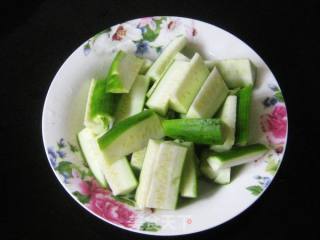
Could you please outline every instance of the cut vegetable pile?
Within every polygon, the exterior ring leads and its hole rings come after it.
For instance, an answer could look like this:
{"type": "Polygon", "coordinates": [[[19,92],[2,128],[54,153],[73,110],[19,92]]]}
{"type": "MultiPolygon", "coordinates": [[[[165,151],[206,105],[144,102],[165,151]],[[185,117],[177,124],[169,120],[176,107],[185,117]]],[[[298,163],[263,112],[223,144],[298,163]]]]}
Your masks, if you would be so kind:
{"type": "Polygon", "coordinates": [[[251,162],[260,158],[268,151],[267,147],[259,143],[248,145],[250,126],[249,120],[253,90],[256,76],[255,65],[248,59],[204,60],[197,52],[190,59],[181,53],[187,44],[187,39],[180,35],[168,45],[154,62],[122,51],[117,53],[104,79],[92,79],[88,95],[84,120],[84,129],[79,132],[78,137],[81,148],[90,169],[101,187],[109,187],[113,195],[123,195],[135,192],[136,208],[176,209],[179,197],[190,198],[198,198],[198,179],[204,177],[217,184],[227,184],[231,181],[232,167],[251,162]]]}

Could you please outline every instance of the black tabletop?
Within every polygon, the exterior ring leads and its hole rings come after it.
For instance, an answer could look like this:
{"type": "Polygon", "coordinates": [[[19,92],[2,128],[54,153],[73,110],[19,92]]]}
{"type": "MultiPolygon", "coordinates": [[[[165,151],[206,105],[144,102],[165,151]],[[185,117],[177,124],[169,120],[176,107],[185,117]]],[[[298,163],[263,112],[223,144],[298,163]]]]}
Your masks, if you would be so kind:
{"type": "Polygon", "coordinates": [[[319,43],[315,32],[319,31],[316,19],[320,6],[314,1],[294,3],[290,1],[279,3],[267,1],[159,1],[101,1],[96,0],[84,1],[43,1],[11,1],[1,12],[1,83],[0,90],[3,100],[1,106],[6,110],[1,116],[1,129],[4,143],[1,158],[5,167],[1,168],[5,177],[4,194],[6,202],[3,206],[5,214],[1,214],[1,221],[9,225],[6,231],[10,239],[108,239],[113,238],[130,239],[151,238],[121,230],[101,221],[88,213],[72,199],[58,182],[47,162],[42,143],[41,128],[41,119],[42,109],[48,87],[56,72],[67,57],[82,43],[91,36],[109,26],[142,16],[165,15],[184,16],[212,23],[234,34],[251,46],[266,62],[272,70],[283,90],[288,108],[289,126],[289,137],[288,146],[283,163],[272,185],[253,206],[236,218],[214,229],[183,237],[193,239],[287,239],[289,232],[315,239],[317,230],[311,227],[315,219],[314,212],[320,206],[315,193],[318,188],[314,187],[311,172],[315,167],[318,152],[312,145],[319,133],[319,117],[315,115],[319,108],[318,94],[311,92],[317,89],[316,83],[319,79],[319,67],[315,57],[319,55],[319,43]],[[312,127],[311,134],[306,133],[308,127],[312,127]]]}

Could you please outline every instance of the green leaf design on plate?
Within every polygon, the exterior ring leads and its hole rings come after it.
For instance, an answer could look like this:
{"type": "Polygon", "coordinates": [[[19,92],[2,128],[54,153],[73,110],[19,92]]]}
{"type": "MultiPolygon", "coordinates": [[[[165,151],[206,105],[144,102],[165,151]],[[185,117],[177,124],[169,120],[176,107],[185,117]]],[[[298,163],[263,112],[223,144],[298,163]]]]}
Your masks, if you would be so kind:
{"type": "Polygon", "coordinates": [[[267,164],[266,169],[267,173],[268,171],[269,173],[274,175],[278,169],[280,164],[280,161],[277,161],[273,158],[269,158],[267,164]]]}
{"type": "Polygon", "coordinates": [[[132,194],[127,194],[129,195],[117,196],[111,195],[112,198],[118,201],[134,207],[136,203],[134,199],[134,195],[132,194]]]}
{"type": "Polygon", "coordinates": [[[85,175],[89,177],[94,177],[94,176],[91,170],[90,169],[89,167],[85,175]]]}
{"type": "Polygon", "coordinates": [[[76,170],[80,176],[81,179],[84,179],[85,177],[89,177],[93,176],[90,170],[88,169],[83,170],[79,167],[73,163],[68,161],[61,161],[55,169],[62,175],[65,177],[69,178],[72,177],[72,170],[76,170]]]}
{"type": "Polygon", "coordinates": [[[89,54],[89,53],[91,49],[91,47],[89,41],[84,45],[84,52],[86,55],[89,54]]]}
{"type": "Polygon", "coordinates": [[[88,203],[90,200],[90,196],[84,195],[77,191],[76,191],[72,193],[74,194],[72,195],[76,196],[79,201],[84,204],[88,203]]]}
{"type": "Polygon", "coordinates": [[[274,95],[276,99],[280,102],[284,102],[284,99],[281,91],[276,91],[274,95]]]}
{"type": "Polygon", "coordinates": [[[57,146],[59,150],[65,148],[66,147],[65,142],[63,138],[62,138],[57,142],[57,146]]]}
{"type": "Polygon", "coordinates": [[[74,167],[72,163],[67,161],[61,161],[56,168],[57,171],[62,175],[67,177],[71,177],[72,175],[72,170],[74,167]]]}
{"type": "Polygon", "coordinates": [[[162,52],[162,48],[164,47],[160,46],[156,46],[158,47],[152,46],[149,47],[154,48],[158,55],[159,54],[162,52]]]}
{"type": "Polygon", "coordinates": [[[153,19],[154,23],[155,21],[156,26],[155,30],[152,30],[148,24],[145,28],[145,31],[142,33],[143,39],[147,41],[152,42],[157,38],[160,32],[161,28],[161,24],[162,22],[165,18],[161,17],[163,18],[157,19],[153,19]]]}
{"type": "Polygon", "coordinates": [[[161,23],[168,18],[164,17],[160,17],[159,19],[155,18],[153,18],[153,20],[156,24],[156,25],[160,27],[161,23]]]}
{"type": "Polygon", "coordinates": [[[155,48],[157,53],[158,53],[158,54],[162,52],[162,46],[159,46],[155,48]]]}
{"type": "Polygon", "coordinates": [[[74,145],[69,142],[68,143],[69,147],[71,152],[76,153],[74,152],[79,152],[79,148],[75,145],[74,145]]]}
{"type": "Polygon", "coordinates": [[[144,231],[148,231],[155,232],[160,230],[161,228],[161,226],[156,224],[157,223],[151,222],[145,222],[140,226],[140,230],[144,231]]]}
{"type": "Polygon", "coordinates": [[[263,190],[263,188],[261,186],[257,185],[252,185],[254,186],[250,186],[245,189],[249,190],[253,195],[258,196],[263,190]]]}
{"type": "Polygon", "coordinates": [[[155,40],[158,36],[160,31],[157,31],[157,28],[154,32],[147,24],[145,32],[143,34],[143,39],[148,41],[151,42],[155,40]]]}
{"type": "Polygon", "coordinates": [[[88,168],[86,168],[82,169],[74,164],[71,166],[80,174],[80,178],[83,179],[85,179],[87,177],[93,177],[93,175],[90,169],[88,168]]]}

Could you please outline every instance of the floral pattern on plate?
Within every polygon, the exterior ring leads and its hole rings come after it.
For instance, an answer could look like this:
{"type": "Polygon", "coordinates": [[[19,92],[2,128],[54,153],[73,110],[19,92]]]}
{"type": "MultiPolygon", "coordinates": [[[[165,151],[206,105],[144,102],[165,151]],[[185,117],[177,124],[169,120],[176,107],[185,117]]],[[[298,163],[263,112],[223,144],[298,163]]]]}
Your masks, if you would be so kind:
{"type": "Polygon", "coordinates": [[[267,109],[272,109],[270,113],[266,113],[260,116],[260,121],[261,127],[263,132],[264,132],[268,142],[273,149],[278,153],[282,153],[284,149],[283,146],[285,143],[287,132],[287,113],[286,108],[282,94],[280,90],[277,86],[271,85],[273,86],[269,86],[273,92],[273,96],[264,99],[263,104],[267,109]]]}
{"type": "Polygon", "coordinates": [[[49,147],[47,151],[51,165],[59,174],[63,179],[64,183],[72,186],[72,194],[77,198],[79,202],[85,205],[89,209],[104,219],[119,225],[130,228],[134,227],[136,216],[136,212],[128,206],[131,203],[129,198],[125,203],[125,197],[120,197],[112,196],[111,191],[108,189],[102,188],[93,177],[91,172],[87,166],[84,160],[80,161],[84,164],[75,163],[67,158],[75,153],[78,157],[82,158],[78,146],[74,145],[70,143],[66,144],[64,139],[61,138],[55,147],[49,147]]]}
{"type": "Polygon", "coordinates": [[[103,46],[108,46],[107,51],[115,52],[119,49],[129,49],[133,48],[136,55],[142,57],[148,57],[152,59],[156,58],[167,44],[175,37],[182,34],[191,38],[197,36],[197,31],[192,20],[190,24],[183,23],[179,18],[161,17],[146,17],[140,19],[137,24],[133,24],[123,23],[107,29],[97,34],[88,40],[83,49],[85,55],[88,55],[92,49],[96,49],[98,52],[104,49],[103,46]]]}
{"type": "Polygon", "coordinates": [[[262,103],[268,113],[265,113],[260,116],[260,123],[261,129],[269,145],[272,150],[267,155],[266,165],[265,170],[268,175],[264,176],[258,175],[254,176],[254,178],[258,184],[249,186],[250,187],[245,188],[250,191],[253,195],[258,196],[261,192],[268,187],[271,181],[271,176],[274,176],[278,169],[280,165],[281,161],[278,155],[284,152],[284,145],[286,141],[288,123],[287,122],[287,114],[286,107],[284,103],[284,99],[281,91],[278,86],[273,85],[269,85],[269,87],[272,91],[273,95],[264,99],[262,103]]]}

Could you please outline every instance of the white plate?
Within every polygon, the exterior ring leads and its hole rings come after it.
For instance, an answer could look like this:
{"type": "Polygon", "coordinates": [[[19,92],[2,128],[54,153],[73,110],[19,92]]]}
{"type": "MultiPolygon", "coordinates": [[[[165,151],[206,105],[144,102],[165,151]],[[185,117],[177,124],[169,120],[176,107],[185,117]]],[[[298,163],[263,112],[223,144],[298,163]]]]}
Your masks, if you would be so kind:
{"type": "Polygon", "coordinates": [[[42,123],[42,132],[45,149],[51,166],[60,182],[67,191],[77,202],[91,213],[106,222],[127,230],[146,234],[159,235],[179,235],[197,232],[217,226],[231,219],[241,213],[257,200],[268,186],[272,180],[282,160],[287,138],[287,120],[286,109],[278,83],[270,70],[263,60],[247,45],[233,35],[213,25],[196,20],[178,17],[151,17],[134,20],[114,26],[94,36],[74,51],[61,67],[52,82],[44,105],[42,123]],[[206,59],[243,58],[250,58],[258,68],[258,76],[254,91],[250,123],[251,130],[250,141],[268,144],[272,150],[262,159],[237,169],[233,169],[231,183],[224,186],[219,186],[204,181],[200,182],[200,195],[198,199],[180,201],[180,207],[175,211],[165,211],[137,210],[125,202],[130,203],[130,199],[112,197],[109,190],[100,188],[90,174],[79,151],[76,135],[83,127],[83,119],[89,82],[92,77],[100,78],[106,74],[111,61],[117,50],[121,49],[154,59],[169,42],[176,36],[181,34],[186,35],[189,41],[189,52],[196,50],[206,59]]]}

